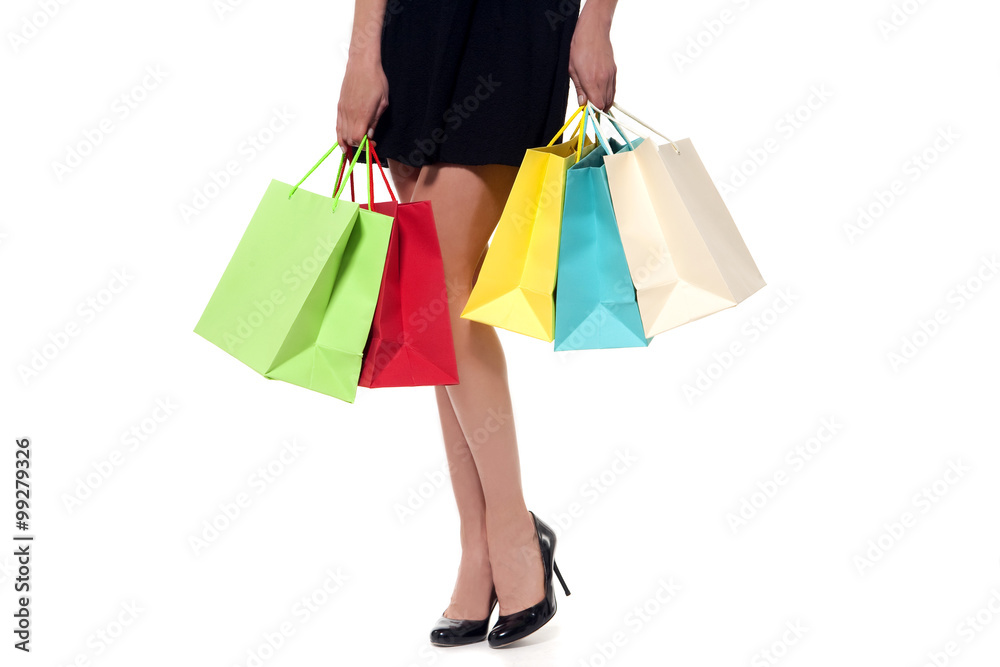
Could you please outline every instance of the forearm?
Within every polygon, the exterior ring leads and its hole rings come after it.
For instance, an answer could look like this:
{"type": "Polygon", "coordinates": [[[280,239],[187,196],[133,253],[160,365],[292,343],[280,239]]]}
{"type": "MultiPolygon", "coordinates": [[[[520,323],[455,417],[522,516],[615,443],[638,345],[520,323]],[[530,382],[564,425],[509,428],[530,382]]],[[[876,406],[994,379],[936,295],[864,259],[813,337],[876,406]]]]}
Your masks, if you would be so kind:
{"type": "MultiPolygon", "coordinates": [[[[356,0],[353,22],[351,40],[348,52],[349,60],[354,60],[368,64],[381,64],[381,36],[387,0],[362,0],[356,0]]],[[[397,2],[400,0],[388,0],[392,2],[397,2]]]]}
{"type": "Polygon", "coordinates": [[[586,16],[588,20],[593,20],[610,31],[613,15],[617,4],[617,0],[586,0],[581,12],[581,17],[586,16]]]}

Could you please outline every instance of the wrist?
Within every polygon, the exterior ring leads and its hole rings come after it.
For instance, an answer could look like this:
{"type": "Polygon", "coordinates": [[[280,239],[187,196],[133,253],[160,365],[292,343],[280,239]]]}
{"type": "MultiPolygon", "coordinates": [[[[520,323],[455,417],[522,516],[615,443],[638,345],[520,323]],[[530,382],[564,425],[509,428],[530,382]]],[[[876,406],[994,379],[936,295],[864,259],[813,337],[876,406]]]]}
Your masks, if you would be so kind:
{"type": "Polygon", "coordinates": [[[381,67],[381,51],[379,42],[358,45],[352,44],[348,50],[348,67],[355,66],[359,66],[367,68],[381,67]]]}

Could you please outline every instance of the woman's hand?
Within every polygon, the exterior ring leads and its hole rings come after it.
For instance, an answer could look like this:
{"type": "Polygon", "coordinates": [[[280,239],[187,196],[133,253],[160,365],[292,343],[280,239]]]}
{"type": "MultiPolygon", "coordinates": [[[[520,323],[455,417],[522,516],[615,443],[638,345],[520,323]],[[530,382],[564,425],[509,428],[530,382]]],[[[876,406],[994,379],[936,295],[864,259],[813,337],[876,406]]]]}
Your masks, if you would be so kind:
{"type": "Polygon", "coordinates": [[[354,147],[359,145],[366,133],[370,139],[375,126],[388,104],[388,83],[380,62],[369,59],[357,61],[349,61],[346,69],[337,110],[336,130],[338,143],[345,154],[351,155],[354,147]]]}
{"type": "Polygon", "coordinates": [[[336,131],[338,144],[346,155],[352,155],[354,147],[358,146],[366,134],[370,139],[376,123],[388,105],[388,83],[381,64],[381,46],[380,39],[386,6],[386,0],[356,0],[349,54],[337,109],[336,131]]]}
{"type": "Polygon", "coordinates": [[[617,0],[587,0],[578,19],[571,42],[569,64],[569,73],[578,94],[578,103],[582,105],[589,102],[603,111],[608,111],[614,101],[616,77],[616,67],[610,37],[611,20],[617,0]]]}

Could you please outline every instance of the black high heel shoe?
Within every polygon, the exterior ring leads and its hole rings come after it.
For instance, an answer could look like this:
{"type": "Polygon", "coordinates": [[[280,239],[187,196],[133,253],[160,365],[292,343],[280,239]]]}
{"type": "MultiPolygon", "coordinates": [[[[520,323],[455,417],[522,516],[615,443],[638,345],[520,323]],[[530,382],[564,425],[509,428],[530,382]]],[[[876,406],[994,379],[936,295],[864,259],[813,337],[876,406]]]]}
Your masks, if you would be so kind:
{"type": "Polygon", "coordinates": [[[533,633],[547,623],[554,615],[557,608],[552,578],[554,572],[567,596],[570,592],[563,579],[554,559],[556,536],[553,530],[530,511],[534,520],[542,559],[545,590],[545,596],[539,603],[520,611],[500,616],[488,636],[489,646],[495,648],[504,646],[533,633]]]}
{"type": "Polygon", "coordinates": [[[491,592],[488,616],[482,620],[450,619],[443,615],[433,627],[430,633],[430,640],[432,644],[440,646],[453,646],[470,644],[482,641],[486,638],[493,610],[497,603],[497,595],[494,587],[491,592]]]}

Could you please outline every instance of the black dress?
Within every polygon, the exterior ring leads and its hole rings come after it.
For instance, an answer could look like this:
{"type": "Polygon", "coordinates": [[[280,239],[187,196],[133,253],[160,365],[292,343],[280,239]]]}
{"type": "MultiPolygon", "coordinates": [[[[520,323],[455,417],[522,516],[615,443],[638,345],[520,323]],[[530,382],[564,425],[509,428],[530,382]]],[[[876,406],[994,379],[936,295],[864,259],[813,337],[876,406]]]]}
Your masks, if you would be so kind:
{"type": "Polygon", "coordinates": [[[390,158],[414,167],[439,162],[473,165],[492,164],[520,166],[526,149],[545,145],[565,122],[570,84],[568,69],[570,43],[579,13],[580,0],[387,0],[381,42],[382,65],[388,82],[388,105],[372,133],[380,161],[385,165],[390,158]]]}

